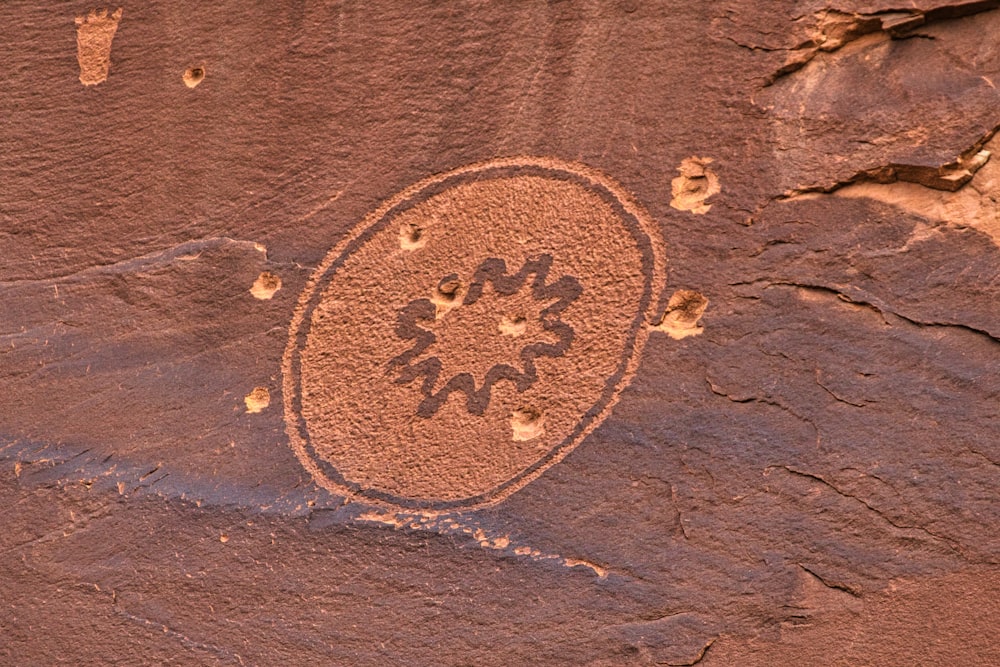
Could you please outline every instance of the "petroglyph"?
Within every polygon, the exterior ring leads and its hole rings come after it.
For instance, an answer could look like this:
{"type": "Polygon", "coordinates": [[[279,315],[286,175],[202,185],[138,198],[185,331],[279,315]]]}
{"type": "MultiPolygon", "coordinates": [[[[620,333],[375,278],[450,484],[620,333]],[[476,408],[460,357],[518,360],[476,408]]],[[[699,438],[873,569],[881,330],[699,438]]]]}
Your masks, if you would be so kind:
{"type": "Polygon", "coordinates": [[[109,16],[108,10],[93,10],[86,16],[77,17],[75,21],[77,28],[77,54],[80,71],[79,78],[82,84],[89,86],[99,84],[106,80],[110,66],[110,53],[113,39],[123,12],[123,8],[119,8],[109,16]]]}
{"type": "Polygon", "coordinates": [[[415,299],[399,313],[396,332],[400,339],[414,341],[412,348],[389,361],[390,369],[400,367],[396,383],[409,384],[422,377],[421,390],[425,397],[418,407],[417,414],[423,417],[432,417],[453,391],[464,393],[470,414],[482,415],[489,403],[493,385],[502,381],[512,382],[520,393],[538,380],[535,360],[539,357],[556,357],[564,355],[574,338],[573,328],[559,320],[560,313],[573,303],[582,290],[579,281],[568,275],[550,284],[545,283],[552,263],[550,254],[528,260],[517,274],[507,276],[505,261],[495,258],[486,259],[476,271],[459,305],[456,294],[460,282],[450,277],[445,279],[451,290],[448,294],[449,311],[462,308],[445,322],[442,311],[429,299],[415,299]],[[490,284],[488,295],[515,296],[527,283],[529,276],[533,277],[530,290],[535,301],[543,303],[554,301],[544,308],[537,308],[535,323],[540,341],[524,344],[483,346],[487,350],[499,350],[496,360],[486,355],[487,363],[483,365],[483,356],[477,359],[478,373],[449,368],[447,356],[443,362],[436,348],[460,347],[474,345],[489,337],[489,331],[479,331],[477,325],[490,318],[492,310],[488,299],[485,313],[479,308],[474,308],[490,284]],[[469,336],[477,337],[479,341],[462,341],[469,336]],[[459,318],[471,312],[471,317],[459,318]]]}
{"type": "Polygon", "coordinates": [[[284,361],[285,418],[293,450],[321,486],[350,498],[428,514],[486,505],[503,499],[543,473],[577,446],[607,415],[634,372],[655,312],[661,312],[665,262],[660,241],[645,213],[612,181],[588,168],[547,159],[523,158],[481,163],[423,180],[383,204],[327,255],[299,300],[284,361]]]}

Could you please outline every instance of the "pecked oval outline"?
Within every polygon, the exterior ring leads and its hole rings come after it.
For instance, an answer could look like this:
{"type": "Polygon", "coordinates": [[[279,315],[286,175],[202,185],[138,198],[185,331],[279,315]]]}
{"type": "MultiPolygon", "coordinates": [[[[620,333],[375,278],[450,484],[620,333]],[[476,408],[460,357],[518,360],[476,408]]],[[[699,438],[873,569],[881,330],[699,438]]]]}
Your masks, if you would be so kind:
{"type": "Polygon", "coordinates": [[[655,323],[666,307],[666,259],[665,244],[652,218],[618,183],[589,166],[548,157],[516,156],[479,162],[422,179],[389,198],[360,221],[346,237],[329,250],[312,274],[300,294],[289,328],[289,339],[282,358],[282,380],[285,429],[293,452],[318,485],[345,498],[345,503],[355,500],[406,512],[435,515],[490,506],[502,501],[534,480],[570,453],[607,418],[622,392],[634,375],[650,332],[649,325],[655,323]],[[300,377],[300,353],[308,336],[312,313],[343,261],[389,223],[396,214],[454,186],[454,182],[474,176],[482,179],[523,175],[525,171],[576,182],[599,195],[608,202],[628,227],[630,219],[634,226],[630,230],[643,257],[644,290],[640,305],[622,352],[622,360],[607,381],[598,401],[585,412],[569,435],[521,472],[486,492],[455,500],[441,501],[407,498],[363,487],[344,478],[333,465],[318,456],[312,446],[301,410],[300,377]]]}

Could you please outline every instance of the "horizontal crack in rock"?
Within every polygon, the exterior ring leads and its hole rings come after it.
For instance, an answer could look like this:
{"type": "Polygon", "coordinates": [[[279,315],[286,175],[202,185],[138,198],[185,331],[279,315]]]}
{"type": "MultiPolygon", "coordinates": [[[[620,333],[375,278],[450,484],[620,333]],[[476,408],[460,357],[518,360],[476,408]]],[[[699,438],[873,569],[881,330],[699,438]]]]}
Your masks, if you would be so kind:
{"type": "Polygon", "coordinates": [[[690,667],[700,663],[716,640],[716,638],[712,638],[707,641],[696,654],[692,657],[690,661],[667,661],[665,664],[669,667],[690,667]]]}
{"type": "MultiPolygon", "coordinates": [[[[885,183],[859,181],[839,188],[830,194],[838,197],[867,199],[881,202],[908,212],[930,221],[939,220],[956,229],[971,228],[988,236],[996,245],[1000,247],[1000,218],[997,211],[997,204],[1000,200],[1000,161],[990,160],[977,169],[973,178],[967,182],[968,186],[951,192],[926,188],[922,184],[905,182],[885,183]]],[[[911,243],[922,241],[935,232],[933,227],[923,227],[915,230],[906,245],[891,252],[901,252],[909,249],[911,243]]],[[[983,145],[979,154],[992,154],[1000,150],[1000,136],[995,135],[983,145]]],[[[814,198],[828,195],[812,193],[797,198],[814,198]]]]}
{"type": "Polygon", "coordinates": [[[198,258],[203,251],[229,247],[236,247],[251,253],[260,253],[264,261],[267,261],[266,250],[258,244],[251,241],[225,237],[212,237],[181,242],[161,250],[152,251],[143,255],[98,263],[65,273],[28,278],[21,278],[9,280],[0,280],[0,286],[4,287],[27,284],[37,284],[46,285],[79,277],[92,275],[134,273],[169,264],[181,260],[198,258]]]}
{"type": "Polygon", "coordinates": [[[143,616],[126,611],[117,600],[117,598],[113,598],[113,609],[116,614],[129,621],[149,629],[160,632],[166,636],[176,640],[187,649],[211,653],[231,664],[245,664],[241,656],[219,646],[196,640],[164,623],[147,618],[143,616]]]}
{"type": "Polygon", "coordinates": [[[798,420],[807,424],[814,430],[816,446],[820,446],[822,441],[820,432],[814,421],[798,413],[786,405],[773,399],[751,395],[744,397],[735,396],[728,393],[722,388],[717,385],[707,377],[705,378],[710,390],[714,394],[723,397],[735,403],[757,403],[770,406],[775,407],[791,415],[798,420]]]}
{"type": "Polygon", "coordinates": [[[796,563],[801,569],[810,575],[821,584],[831,589],[845,592],[855,597],[861,597],[862,593],[858,588],[838,581],[829,581],[828,578],[822,576],[813,569],[801,563],[796,563]]]}
{"type": "Polygon", "coordinates": [[[820,194],[827,194],[849,185],[860,183],[870,183],[887,184],[902,182],[914,183],[931,189],[952,192],[957,191],[970,182],[978,171],[989,162],[992,153],[983,147],[991,140],[1000,128],[996,126],[980,138],[969,148],[952,160],[936,167],[932,166],[892,163],[862,170],[848,178],[830,185],[816,185],[799,187],[785,192],[776,199],[785,201],[820,194]]]}
{"type": "Polygon", "coordinates": [[[791,54],[782,66],[767,78],[764,85],[769,86],[782,77],[799,70],[821,53],[831,53],[864,36],[876,33],[884,33],[888,38],[897,39],[911,37],[916,28],[938,22],[967,16],[995,9],[1000,6],[1000,0],[972,0],[924,10],[913,7],[897,9],[889,9],[871,13],[846,12],[834,9],[825,9],[815,14],[816,22],[808,41],[790,50],[791,54]]]}
{"type": "Polygon", "coordinates": [[[922,327],[944,327],[962,330],[985,337],[992,342],[1000,344],[1000,336],[987,330],[956,322],[942,322],[921,320],[909,315],[905,315],[890,307],[884,302],[867,294],[855,287],[848,287],[855,294],[846,294],[843,287],[836,287],[820,284],[775,280],[777,281],[755,281],[736,283],[730,283],[730,286],[757,284],[763,289],[783,286],[825,292],[830,294],[845,302],[870,308],[878,313],[885,319],[887,315],[892,316],[915,326],[922,327]]]}
{"type": "Polygon", "coordinates": [[[778,469],[783,470],[793,475],[808,478],[819,482],[842,497],[855,501],[879,517],[890,525],[900,530],[916,530],[926,535],[935,541],[943,544],[956,553],[967,559],[966,555],[960,544],[954,540],[933,532],[924,526],[913,524],[906,524],[892,519],[883,512],[864,499],[842,490],[821,475],[797,469],[788,465],[768,466],[767,471],[778,469]]]}

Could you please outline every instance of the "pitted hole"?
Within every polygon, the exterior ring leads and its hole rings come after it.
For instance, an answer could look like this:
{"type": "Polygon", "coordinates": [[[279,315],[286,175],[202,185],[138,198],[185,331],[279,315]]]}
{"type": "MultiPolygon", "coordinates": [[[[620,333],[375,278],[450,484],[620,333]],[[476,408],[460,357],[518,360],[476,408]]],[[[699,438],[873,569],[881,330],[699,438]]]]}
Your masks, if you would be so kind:
{"type": "Polygon", "coordinates": [[[457,299],[461,284],[456,274],[451,274],[441,280],[436,289],[436,293],[438,297],[447,301],[453,301],[457,299]]]}
{"type": "Polygon", "coordinates": [[[679,340],[688,336],[697,335],[703,332],[704,327],[700,325],[700,320],[708,305],[708,299],[698,292],[691,290],[678,290],[671,296],[665,313],[661,322],[653,328],[668,334],[672,338],[679,340]]]}
{"type": "Polygon", "coordinates": [[[503,335],[514,337],[518,337],[524,334],[527,329],[527,321],[525,317],[521,315],[503,316],[498,326],[499,331],[503,335]]]}
{"type": "Polygon", "coordinates": [[[458,278],[457,274],[450,274],[442,279],[432,293],[431,302],[436,306],[436,318],[439,319],[452,309],[460,305],[462,299],[467,291],[465,287],[458,278]]]}
{"type": "Polygon", "coordinates": [[[249,290],[254,297],[258,299],[265,300],[271,299],[277,291],[281,289],[282,283],[279,276],[266,271],[260,274],[249,290]]]}
{"type": "Polygon", "coordinates": [[[693,156],[683,160],[677,170],[680,175],[672,180],[672,199],[670,203],[671,207],[683,211],[689,211],[695,214],[704,214],[708,213],[712,205],[705,201],[722,191],[718,177],[708,165],[713,162],[713,158],[693,156]]]}
{"type": "Polygon", "coordinates": [[[411,251],[424,247],[427,241],[423,228],[413,223],[409,223],[401,226],[399,237],[401,249],[411,251]]]}
{"type": "Polygon", "coordinates": [[[542,413],[537,409],[530,407],[522,407],[513,411],[510,422],[512,430],[512,439],[515,441],[529,441],[538,438],[544,434],[544,419],[542,413]]]}
{"type": "Polygon", "coordinates": [[[270,393],[266,387],[258,386],[245,396],[244,400],[246,407],[247,413],[253,414],[261,412],[269,406],[270,402],[270,393]]]}
{"type": "Polygon", "coordinates": [[[205,78],[205,69],[201,66],[195,66],[187,69],[184,73],[182,78],[186,86],[193,89],[205,78]]]}

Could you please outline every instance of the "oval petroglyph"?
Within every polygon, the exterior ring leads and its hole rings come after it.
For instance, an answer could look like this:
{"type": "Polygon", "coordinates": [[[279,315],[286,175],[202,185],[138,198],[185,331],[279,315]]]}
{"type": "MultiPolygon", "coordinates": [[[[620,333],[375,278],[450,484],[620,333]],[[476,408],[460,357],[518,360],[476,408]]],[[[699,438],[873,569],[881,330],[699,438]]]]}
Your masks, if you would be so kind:
{"type": "Polygon", "coordinates": [[[317,483],[336,493],[409,511],[437,513],[490,505],[510,495],[566,456],[604,419],[633,374],[656,313],[661,312],[666,268],[662,244],[647,215],[611,180],[587,167],[544,158],[513,158],[477,164],[423,180],[384,203],[326,256],[299,299],[283,363],[285,414],[291,446],[317,483]]]}

